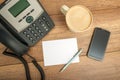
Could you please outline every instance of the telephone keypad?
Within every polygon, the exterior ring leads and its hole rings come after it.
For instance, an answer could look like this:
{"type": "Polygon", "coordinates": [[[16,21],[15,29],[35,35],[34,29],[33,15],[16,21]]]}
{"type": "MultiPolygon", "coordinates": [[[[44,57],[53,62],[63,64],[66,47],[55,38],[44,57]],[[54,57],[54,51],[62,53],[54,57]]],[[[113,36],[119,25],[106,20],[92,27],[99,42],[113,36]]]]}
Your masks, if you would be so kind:
{"type": "Polygon", "coordinates": [[[30,24],[25,30],[21,32],[22,34],[23,37],[24,35],[24,39],[27,43],[28,41],[28,44],[33,45],[41,39],[53,28],[54,24],[52,23],[51,22],[50,18],[46,15],[48,14],[43,13],[45,14],[42,14],[39,18],[34,21],[32,20],[34,20],[32,16],[30,16],[26,17],[26,22],[27,20],[28,24],[30,24]]]}
{"type": "Polygon", "coordinates": [[[31,26],[28,28],[28,31],[24,32],[24,34],[26,35],[26,37],[28,37],[30,41],[31,40],[33,42],[40,38],[46,34],[46,32],[48,32],[49,31],[49,26],[47,26],[48,24],[46,24],[46,22],[47,20],[46,20],[46,17],[43,16],[42,18],[40,18],[33,23],[31,24],[31,26]],[[29,32],[27,33],[27,32],[29,32]],[[29,34],[28,34],[29,33],[29,34]]]}

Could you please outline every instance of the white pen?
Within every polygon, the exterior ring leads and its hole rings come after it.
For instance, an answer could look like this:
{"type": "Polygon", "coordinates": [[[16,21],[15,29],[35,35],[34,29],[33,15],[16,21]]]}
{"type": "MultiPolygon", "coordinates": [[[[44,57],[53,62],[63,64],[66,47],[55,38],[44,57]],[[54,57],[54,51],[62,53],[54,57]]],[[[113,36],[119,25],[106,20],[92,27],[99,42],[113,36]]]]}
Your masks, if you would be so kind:
{"type": "Polygon", "coordinates": [[[64,64],[66,65],[59,71],[62,72],[70,65],[70,64],[75,58],[81,54],[83,49],[81,47],[76,54],[66,63],[68,64],[64,64]]]}

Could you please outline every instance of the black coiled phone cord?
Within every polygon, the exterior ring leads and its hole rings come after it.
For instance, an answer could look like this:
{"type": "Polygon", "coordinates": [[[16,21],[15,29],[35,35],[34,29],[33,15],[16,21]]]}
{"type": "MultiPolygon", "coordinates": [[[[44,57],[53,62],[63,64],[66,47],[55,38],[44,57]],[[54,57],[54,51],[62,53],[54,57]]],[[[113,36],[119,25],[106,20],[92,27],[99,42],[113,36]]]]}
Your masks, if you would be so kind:
{"type": "MultiPolygon", "coordinates": [[[[31,80],[31,78],[28,64],[26,60],[21,56],[16,55],[16,54],[11,52],[7,52],[7,49],[4,49],[6,50],[2,53],[5,55],[17,58],[18,59],[23,63],[25,69],[26,75],[27,80],[31,80]]],[[[32,60],[32,62],[38,70],[39,71],[41,76],[41,80],[45,80],[45,75],[44,71],[41,66],[37,63],[36,59],[31,56],[28,54],[27,54],[32,60]]]]}

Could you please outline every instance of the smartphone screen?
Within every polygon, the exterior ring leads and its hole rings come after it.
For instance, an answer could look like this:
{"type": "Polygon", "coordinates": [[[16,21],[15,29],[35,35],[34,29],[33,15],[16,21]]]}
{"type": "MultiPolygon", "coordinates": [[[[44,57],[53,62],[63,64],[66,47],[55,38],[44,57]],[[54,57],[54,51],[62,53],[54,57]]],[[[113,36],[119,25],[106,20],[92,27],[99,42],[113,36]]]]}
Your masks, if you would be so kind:
{"type": "Polygon", "coordinates": [[[105,51],[107,46],[110,35],[110,32],[106,30],[99,28],[95,28],[92,39],[91,40],[91,41],[88,52],[88,57],[93,58],[91,59],[102,60],[104,57],[105,51]]]}

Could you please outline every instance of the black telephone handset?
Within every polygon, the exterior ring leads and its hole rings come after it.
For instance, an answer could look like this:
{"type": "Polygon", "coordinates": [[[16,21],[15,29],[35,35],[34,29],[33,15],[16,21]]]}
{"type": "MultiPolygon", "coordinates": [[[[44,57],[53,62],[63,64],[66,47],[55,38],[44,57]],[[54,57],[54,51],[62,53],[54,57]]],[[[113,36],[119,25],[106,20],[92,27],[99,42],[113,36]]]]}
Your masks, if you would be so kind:
{"type": "Polygon", "coordinates": [[[24,44],[17,39],[4,27],[2,23],[0,23],[0,42],[2,43],[14,52],[16,53],[16,55],[20,56],[27,52],[29,48],[28,47],[28,46],[24,44]]]}

